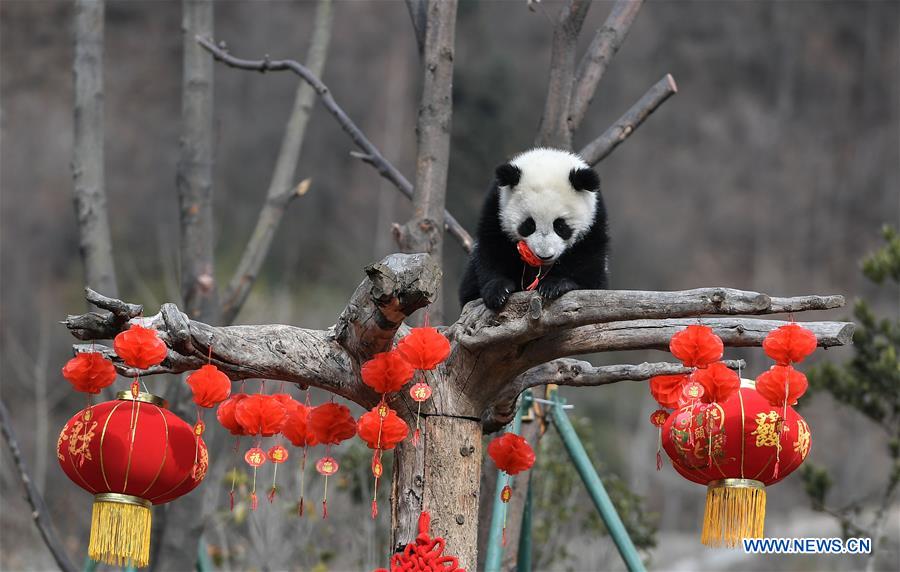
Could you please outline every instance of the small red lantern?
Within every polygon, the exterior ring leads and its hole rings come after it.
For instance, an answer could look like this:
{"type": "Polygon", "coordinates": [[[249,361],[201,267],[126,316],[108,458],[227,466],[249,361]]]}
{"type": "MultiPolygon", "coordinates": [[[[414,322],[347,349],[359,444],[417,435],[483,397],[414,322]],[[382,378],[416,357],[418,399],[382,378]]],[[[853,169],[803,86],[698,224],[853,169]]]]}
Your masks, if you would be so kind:
{"type": "MultiPolygon", "coordinates": [[[[495,438],[488,444],[488,454],[499,469],[506,473],[504,486],[501,490],[501,501],[507,504],[511,498],[512,490],[509,481],[511,475],[515,475],[532,467],[535,461],[535,454],[532,448],[524,438],[511,432],[507,432],[501,436],[495,438]]],[[[506,511],[504,511],[504,517],[502,537],[504,546],[506,543],[506,511]]]]}
{"type": "Polygon", "coordinates": [[[449,356],[451,349],[449,340],[434,327],[418,327],[411,329],[410,333],[398,343],[396,350],[413,368],[420,370],[432,370],[449,356]]]}
{"type": "Polygon", "coordinates": [[[190,374],[186,381],[190,387],[193,394],[193,400],[199,407],[210,408],[228,398],[231,392],[231,379],[214,365],[208,364],[190,374]]]}
{"type": "Polygon", "coordinates": [[[377,392],[383,394],[397,391],[413,378],[415,372],[413,368],[398,351],[389,351],[376,354],[373,358],[364,363],[361,369],[362,381],[377,392]]]}
{"type": "Polygon", "coordinates": [[[57,457],[64,472],[77,485],[95,495],[89,549],[90,558],[113,565],[145,567],[149,561],[151,522],[151,506],[166,503],[190,492],[204,479],[208,466],[208,456],[205,443],[191,426],[167,410],[165,400],[147,393],[119,392],[116,400],[102,403],[83,410],[69,420],[60,434],[57,446],[57,457]]]}
{"type": "Polygon", "coordinates": [[[238,393],[232,395],[220,404],[217,410],[217,418],[220,424],[233,435],[240,436],[247,434],[244,429],[235,418],[236,408],[239,402],[249,397],[246,393],[238,393]]]}
{"type": "Polygon", "coordinates": [[[804,374],[790,366],[775,365],[758,377],[756,381],[756,390],[773,405],[795,405],[797,401],[808,389],[808,380],[804,374]]]}
{"type": "Polygon", "coordinates": [[[356,434],[357,426],[355,420],[346,406],[331,402],[317,406],[311,409],[307,418],[307,427],[315,441],[326,445],[326,456],[319,460],[316,465],[317,471],[325,476],[325,482],[323,496],[323,518],[327,518],[327,493],[328,477],[337,472],[339,466],[336,460],[330,456],[330,447],[352,437],[356,434]]]}
{"type": "Polygon", "coordinates": [[[651,395],[664,408],[674,409],[678,407],[678,402],[682,394],[683,387],[689,379],[689,374],[679,374],[677,375],[662,375],[651,377],[649,381],[651,395]]]}
{"type": "Polygon", "coordinates": [[[707,403],[714,402],[724,402],[740,388],[740,378],[736,372],[730,369],[723,362],[715,362],[703,369],[698,369],[692,374],[691,379],[701,384],[704,389],[702,400],[707,403]]]}
{"type": "Polygon", "coordinates": [[[382,451],[392,449],[407,437],[409,430],[408,425],[398,416],[396,412],[382,402],[368,412],[362,415],[357,423],[359,436],[374,452],[371,466],[374,478],[373,497],[371,508],[371,515],[373,519],[378,515],[377,500],[378,483],[383,471],[383,466],[381,460],[382,451]]]}
{"type": "Polygon", "coordinates": [[[295,447],[304,447],[308,444],[307,440],[308,430],[307,421],[310,408],[303,403],[295,402],[296,404],[288,413],[283,424],[281,432],[295,447]]]}
{"type": "Polygon", "coordinates": [[[771,406],[755,389],[752,381],[744,380],[740,389],[724,402],[708,404],[694,402],[683,407],[670,415],[663,428],[663,446],[677,472],[687,479],[708,487],[702,539],[703,544],[714,546],[725,544],[730,547],[738,545],[743,538],[762,537],[765,512],[765,487],[779,481],[797,468],[808,456],[811,435],[808,425],[792,408],[787,408],[785,416],[771,406]],[[779,454],[784,467],[779,473],[776,469],[779,454]]]}
{"type": "Polygon", "coordinates": [[[238,402],[235,408],[235,419],[246,435],[258,435],[262,437],[268,437],[280,432],[286,416],[286,409],[282,402],[270,395],[260,394],[254,394],[238,402]]]}
{"type": "Polygon", "coordinates": [[[62,369],[62,376],[68,380],[77,391],[93,394],[98,394],[101,390],[114,382],[117,374],[113,363],[98,352],[85,352],[77,355],[68,361],[62,369]]]}
{"type": "Polygon", "coordinates": [[[763,348],[766,354],[780,365],[787,365],[801,362],[816,350],[817,340],[814,333],[796,323],[791,323],[780,327],[770,332],[763,341],[763,348]]]}
{"type": "Polygon", "coordinates": [[[687,367],[704,367],[721,359],[724,352],[724,345],[721,339],[708,326],[698,325],[690,325],[685,329],[674,334],[670,342],[670,352],[687,367]]]}
{"type": "Polygon", "coordinates": [[[661,454],[662,446],[662,428],[669,416],[669,413],[664,409],[658,409],[651,414],[650,419],[651,424],[658,428],[658,444],[656,456],[656,467],[657,471],[661,470],[662,464],[662,458],[661,454]]]}
{"type": "Polygon", "coordinates": [[[118,334],[114,339],[114,349],[116,353],[129,366],[141,369],[147,369],[162,362],[167,357],[167,348],[154,329],[145,328],[135,322],[126,330],[118,334]]]}

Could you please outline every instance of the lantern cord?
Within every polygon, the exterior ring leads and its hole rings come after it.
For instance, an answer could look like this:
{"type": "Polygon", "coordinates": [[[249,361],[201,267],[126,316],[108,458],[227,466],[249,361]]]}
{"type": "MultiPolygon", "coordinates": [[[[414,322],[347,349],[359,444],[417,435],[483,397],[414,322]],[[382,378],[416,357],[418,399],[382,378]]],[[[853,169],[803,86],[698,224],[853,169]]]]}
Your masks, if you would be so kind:
{"type": "Polygon", "coordinates": [[[656,467],[657,471],[660,471],[662,466],[661,447],[662,449],[662,426],[658,426],[658,446],[656,454],[656,467]]]}
{"type": "Polygon", "coordinates": [[[267,496],[270,503],[274,502],[275,495],[276,497],[277,488],[276,484],[277,476],[278,463],[274,463],[273,477],[273,481],[272,486],[267,496]]]}
{"type": "Polygon", "coordinates": [[[327,500],[328,480],[328,476],[326,473],[325,478],[324,489],[322,507],[322,515],[323,519],[327,519],[327,500]]]}
{"type": "Polygon", "coordinates": [[[413,436],[413,443],[414,447],[418,447],[419,440],[420,436],[420,423],[421,401],[417,401],[416,425],[413,436]]]}
{"type": "Polygon", "coordinates": [[[298,515],[303,517],[304,503],[305,479],[305,470],[307,458],[308,449],[307,445],[304,445],[302,461],[301,462],[300,489],[300,499],[298,505],[298,515]]]}
{"type": "Polygon", "coordinates": [[[251,496],[250,495],[251,501],[251,510],[255,511],[258,506],[258,500],[256,492],[257,467],[254,466],[253,473],[253,478],[251,496]]]}

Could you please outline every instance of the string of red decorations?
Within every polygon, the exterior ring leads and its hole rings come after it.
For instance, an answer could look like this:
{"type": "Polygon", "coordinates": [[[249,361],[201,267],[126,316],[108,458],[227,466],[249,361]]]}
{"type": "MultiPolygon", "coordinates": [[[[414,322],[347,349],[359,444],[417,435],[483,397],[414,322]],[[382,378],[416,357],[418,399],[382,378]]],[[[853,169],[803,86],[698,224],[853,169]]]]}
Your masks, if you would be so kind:
{"type": "Polygon", "coordinates": [[[424,372],[433,370],[447,359],[451,351],[450,341],[435,328],[426,326],[415,328],[397,344],[397,351],[420,376],[420,380],[411,387],[409,391],[410,397],[417,402],[416,425],[413,435],[413,445],[417,447],[420,439],[420,426],[421,404],[432,396],[432,390],[426,381],[424,372]]]}
{"type": "Polygon", "coordinates": [[[309,430],[316,442],[326,445],[325,456],[319,459],[316,464],[316,470],[325,477],[325,481],[322,505],[322,517],[327,519],[327,496],[328,478],[338,472],[340,463],[330,455],[330,448],[356,435],[357,425],[349,410],[346,406],[331,402],[312,408],[308,415],[307,420],[309,430]]]}
{"type": "MultiPolygon", "coordinates": [[[[499,469],[504,472],[505,483],[502,489],[500,498],[503,503],[508,503],[512,495],[512,489],[510,485],[510,476],[530,469],[535,461],[535,454],[531,446],[524,438],[511,432],[507,432],[491,441],[488,446],[488,454],[499,469]]],[[[506,519],[508,510],[505,506],[502,539],[502,544],[506,546],[506,519]]]]}
{"type": "Polygon", "coordinates": [[[253,478],[250,498],[252,511],[258,507],[258,498],[256,493],[257,469],[266,463],[268,455],[261,447],[262,438],[272,436],[280,432],[288,411],[280,398],[273,395],[258,393],[246,397],[236,403],[234,416],[235,420],[241,427],[245,435],[256,437],[255,445],[244,454],[245,462],[253,468],[253,478]]]}
{"type": "MultiPolygon", "coordinates": [[[[308,424],[308,416],[311,409],[307,403],[302,403],[295,401],[293,407],[289,409],[286,419],[282,428],[281,434],[289,440],[294,447],[303,447],[303,453],[300,468],[300,497],[297,505],[298,515],[303,516],[304,495],[305,481],[305,470],[308,451],[308,447],[315,445],[314,437],[309,433],[308,424]]],[[[308,389],[306,400],[308,401],[308,389]]]]}
{"type": "Polygon", "coordinates": [[[374,450],[371,468],[375,479],[373,498],[371,506],[371,516],[374,520],[378,514],[377,499],[378,482],[383,473],[383,464],[381,460],[381,451],[390,450],[405,439],[409,432],[408,424],[399,417],[395,411],[382,402],[366,413],[361,416],[357,424],[359,437],[367,444],[369,448],[374,450]]]}

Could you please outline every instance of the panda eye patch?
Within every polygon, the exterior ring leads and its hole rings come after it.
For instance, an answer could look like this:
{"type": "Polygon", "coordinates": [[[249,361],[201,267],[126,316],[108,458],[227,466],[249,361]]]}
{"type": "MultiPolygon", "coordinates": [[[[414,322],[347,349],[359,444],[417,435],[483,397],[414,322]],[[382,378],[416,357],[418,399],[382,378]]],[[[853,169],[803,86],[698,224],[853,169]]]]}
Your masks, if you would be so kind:
{"type": "Polygon", "coordinates": [[[518,226],[518,232],[521,236],[526,237],[534,233],[536,229],[536,225],[534,219],[531,217],[529,217],[518,226]]]}
{"type": "Polygon", "coordinates": [[[554,230],[558,236],[564,240],[568,240],[572,236],[573,232],[570,226],[566,222],[563,218],[557,218],[553,224],[554,230]]]}

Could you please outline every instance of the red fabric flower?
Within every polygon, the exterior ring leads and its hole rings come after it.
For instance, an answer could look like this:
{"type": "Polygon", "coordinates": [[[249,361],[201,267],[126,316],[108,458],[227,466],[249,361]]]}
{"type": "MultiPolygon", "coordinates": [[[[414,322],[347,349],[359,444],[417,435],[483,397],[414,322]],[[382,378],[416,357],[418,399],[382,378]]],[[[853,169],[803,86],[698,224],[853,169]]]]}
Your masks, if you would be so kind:
{"type": "Polygon", "coordinates": [[[535,461],[535,454],[532,448],[524,438],[513,433],[506,433],[503,435],[495,438],[488,444],[488,453],[498,468],[509,474],[514,475],[531,468],[535,461]]]}
{"type": "Polygon", "coordinates": [[[78,391],[94,394],[100,393],[102,389],[112,384],[116,378],[116,372],[113,363],[98,352],[80,353],[68,361],[62,369],[62,374],[72,385],[78,391]]]}
{"type": "Polygon", "coordinates": [[[680,374],[678,375],[661,375],[650,378],[649,382],[651,394],[662,407],[673,409],[678,408],[678,403],[682,393],[682,388],[689,378],[688,374],[680,374]]]}
{"type": "Polygon", "coordinates": [[[396,349],[413,368],[421,370],[432,370],[449,356],[451,349],[448,339],[433,327],[418,327],[411,330],[409,334],[400,341],[396,349]]]}
{"type": "Polygon", "coordinates": [[[130,328],[118,334],[114,340],[114,349],[116,353],[129,366],[141,369],[146,369],[161,362],[166,358],[167,352],[166,346],[159,338],[156,330],[145,328],[138,324],[132,324],[130,328]]]}
{"type": "Polygon", "coordinates": [[[703,386],[704,392],[701,400],[706,403],[716,402],[721,403],[725,402],[728,398],[739,390],[740,386],[740,378],[736,372],[730,369],[721,362],[714,362],[706,368],[697,370],[692,374],[692,379],[703,386]]]}
{"type": "Polygon", "coordinates": [[[259,435],[263,437],[268,437],[280,432],[287,412],[285,406],[277,399],[271,395],[253,394],[238,403],[235,412],[235,419],[241,426],[247,435],[259,435]]]}
{"type": "Polygon", "coordinates": [[[790,366],[775,365],[758,377],[756,381],[756,391],[773,405],[782,405],[787,397],[787,405],[795,405],[797,401],[806,391],[808,387],[808,381],[804,374],[790,366]]]}
{"type": "Polygon", "coordinates": [[[301,447],[314,444],[308,442],[307,438],[308,432],[308,425],[307,421],[310,408],[302,403],[294,401],[294,405],[289,409],[284,423],[282,427],[281,432],[294,446],[301,447]]]}
{"type": "Polygon", "coordinates": [[[209,364],[203,366],[198,370],[189,375],[186,381],[191,388],[194,402],[201,407],[210,408],[228,398],[231,392],[231,379],[214,365],[209,364]]]}
{"type": "Polygon", "coordinates": [[[687,367],[704,367],[721,359],[724,352],[724,345],[721,339],[709,327],[701,325],[690,325],[686,329],[676,333],[670,341],[670,352],[687,367]]]}
{"type": "Polygon", "coordinates": [[[238,436],[247,434],[241,425],[235,420],[236,407],[239,402],[249,397],[246,393],[238,393],[232,395],[220,404],[217,410],[217,418],[220,424],[232,434],[238,436]]]}
{"type": "Polygon", "coordinates": [[[367,385],[371,387],[377,392],[382,394],[397,391],[413,378],[415,372],[412,366],[396,351],[389,351],[376,354],[373,358],[364,363],[361,369],[362,380],[367,385]]]}
{"type": "Polygon", "coordinates": [[[814,352],[817,346],[817,339],[813,332],[795,323],[791,323],[780,327],[770,332],[763,341],[763,348],[766,354],[780,365],[787,365],[791,363],[798,363],[814,352]]]}
{"type": "Polygon", "coordinates": [[[354,436],[356,432],[356,422],[346,406],[336,403],[325,403],[314,408],[310,411],[307,420],[309,429],[318,444],[335,445],[354,436]]]}
{"type": "Polygon", "coordinates": [[[361,416],[357,424],[359,437],[372,449],[390,450],[407,437],[409,430],[408,426],[404,420],[400,418],[394,410],[386,407],[388,413],[380,424],[379,405],[372,409],[361,416]]]}
{"type": "Polygon", "coordinates": [[[517,244],[517,250],[521,259],[530,266],[534,267],[538,267],[542,265],[542,260],[533,253],[525,241],[520,240],[517,244]]]}

